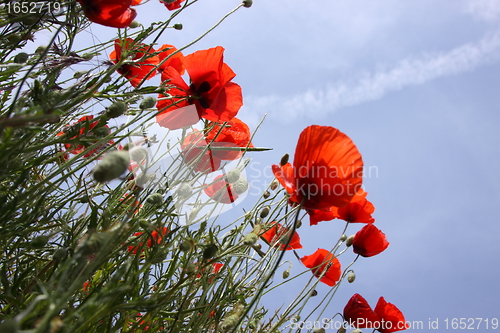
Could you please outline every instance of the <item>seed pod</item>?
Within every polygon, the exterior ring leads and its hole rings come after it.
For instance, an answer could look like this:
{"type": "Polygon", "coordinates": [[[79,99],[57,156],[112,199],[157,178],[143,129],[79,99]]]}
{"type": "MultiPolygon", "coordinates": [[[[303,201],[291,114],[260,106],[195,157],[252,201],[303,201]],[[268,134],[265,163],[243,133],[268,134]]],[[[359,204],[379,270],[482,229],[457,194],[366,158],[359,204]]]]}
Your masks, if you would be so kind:
{"type": "Polygon", "coordinates": [[[203,258],[207,260],[213,258],[218,250],[218,247],[214,244],[210,244],[204,249],[203,254],[203,258]]]}
{"type": "Polygon", "coordinates": [[[126,111],[128,107],[127,104],[121,101],[117,101],[110,105],[106,110],[106,115],[111,118],[116,118],[123,115],[126,111]]]}
{"type": "Polygon", "coordinates": [[[82,77],[83,76],[88,72],[86,71],[77,71],[73,74],[73,78],[77,79],[82,77]]]}
{"type": "Polygon", "coordinates": [[[128,167],[130,162],[130,158],[128,152],[122,151],[113,151],[106,154],[101,162],[94,168],[93,172],[93,176],[96,181],[102,183],[107,182],[119,177],[121,175],[126,171],[128,167]]]}
{"type": "Polygon", "coordinates": [[[142,100],[139,106],[140,109],[143,110],[154,107],[155,106],[157,101],[156,98],[152,97],[153,96],[148,96],[142,100]]]}

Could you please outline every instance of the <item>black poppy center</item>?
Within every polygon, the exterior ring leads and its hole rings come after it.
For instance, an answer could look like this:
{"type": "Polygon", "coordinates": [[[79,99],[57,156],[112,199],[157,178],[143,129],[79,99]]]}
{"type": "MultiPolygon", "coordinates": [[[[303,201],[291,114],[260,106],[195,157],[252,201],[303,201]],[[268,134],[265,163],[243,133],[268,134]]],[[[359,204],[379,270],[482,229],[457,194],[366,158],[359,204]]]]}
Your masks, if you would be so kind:
{"type": "Polygon", "coordinates": [[[209,83],[206,81],[204,81],[199,85],[197,89],[194,84],[190,84],[190,89],[193,91],[197,98],[201,106],[206,109],[210,107],[210,106],[207,100],[203,97],[200,95],[210,91],[211,87],[209,83]]]}

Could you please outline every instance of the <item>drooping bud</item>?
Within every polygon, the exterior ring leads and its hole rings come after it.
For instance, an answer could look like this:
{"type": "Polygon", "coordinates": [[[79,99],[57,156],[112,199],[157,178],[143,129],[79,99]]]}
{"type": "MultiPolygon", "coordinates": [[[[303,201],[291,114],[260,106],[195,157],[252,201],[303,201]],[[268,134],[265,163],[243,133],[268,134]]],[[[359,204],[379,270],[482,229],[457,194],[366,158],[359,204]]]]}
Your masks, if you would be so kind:
{"type": "Polygon", "coordinates": [[[275,179],[271,182],[270,187],[270,189],[274,191],[275,190],[276,190],[279,184],[279,182],[275,179]]]}
{"type": "Polygon", "coordinates": [[[340,241],[343,242],[347,240],[347,236],[344,234],[342,234],[340,238],[340,241]]]}
{"type": "Polygon", "coordinates": [[[354,235],[349,236],[346,240],[346,243],[345,243],[347,247],[350,247],[352,244],[354,237],[354,235]]]}
{"type": "Polygon", "coordinates": [[[203,254],[203,258],[207,260],[213,258],[218,250],[218,247],[214,244],[210,244],[204,249],[203,254]]]}
{"type": "Polygon", "coordinates": [[[173,28],[177,30],[181,30],[183,29],[183,25],[181,23],[177,23],[173,25],[173,28]]]}
{"type": "Polygon", "coordinates": [[[130,162],[130,158],[128,152],[120,151],[113,151],[106,154],[101,162],[94,168],[93,172],[93,176],[96,181],[102,183],[107,182],[119,177],[121,175],[126,171],[128,167],[130,162]]]}
{"type": "Polygon", "coordinates": [[[291,270],[292,266],[293,265],[290,265],[287,270],[285,270],[282,274],[283,279],[287,279],[290,275],[291,270]]]}
{"type": "Polygon", "coordinates": [[[267,217],[270,211],[270,207],[269,206],[265,206],[261,211],[260,213],[260,217],[263,218],[267,217]]]}
{"type": "Polygon", "coordinates": [[[287,153],[285,154],[284,154],[280,161],[280,165],[283,166],[288,163],[289,159],[289,154],[287,153]]]}
{"type": "Polygon", "coordinates": [[[253,2],[252,0],[243,0],[242,5],[243,3],[243,7],[248,8],[250,8],[252,6],[253,2]]]}
{"type": "Polygon", "coordinates": [[[19,53],[14,57],[14,62],[19,64],[23,64],[24,63],[28,60],[29,56],[27,53],[23,52],[19,53]]]}
{"type": "Polygon", "coordinates": [[[136,28],[140,27],[142,25],[137,21],[135,20],[131,22],[129,26],[129,28],[133,29],[136,28]]]}
{"type": "Polygon", "coordinates": [[[241,173],[239,169],[237,168],[230,170],[226,175],[226,179],[229,184],[232,184],[238,181],[240,178],[241,173]]]}
{"type": "Polygon", "coordinates": [[[245,308],[243,304],[237,304],[230,313],[222,322],[220,327],[223,332],[226,332],[234,328],[237,324],[239,320],[239,319],[243,313],[245,308]]]}
{"type": "Polygon", "coordinates": [[[239,195],[242,194],[248,190],[248,182],[243,178],[241,178],[233,184],[232,185],[232,189],[235,193],[239,195]]]}
{"type": "Polygon", "coordinates": [[[271,194],[270,193],[270,192],[266,190],[263,194],[263,198],[265,199],[269,198],[271,194]]]}
{"type": "Polygon", "coordinates": [[[317,290],[313,290],[311,293],[311,297],[314,297],[318,295],[318,294],[317,290]]]}
{"type": "Polygon", "coordinates": [[[346,328],[342,326],[342,327],[339,328],[337,332],[338,333],[346,333],[346,328]]]}
{"type": "Polygon", "coordinates": [[[140,109],[143,110],[154,107],[155,106],[157,101],[156,98],[152,97],[153,96],[148,96],[142,100],[139,106],[140,109]]]}
{"type": "Polygon", "coordinates": [[[123,115],[126,111],[128,107],[127,104],[122,101],[117,101],[110,105],[106,110],[106,115],[111,118],[116,118],[123,115]]]}
{"type": "Polygon", "coordinates": [[[257,242],[259,238],[258,235],[252,232],[248,234],[244,237],[243,243],[248,246],[253,245],[257,242]]]}
{"type": "Polygon", "coordinates": [[[152,193],[146,200],[146,202],[152,205],[156,205],[155,206],[159,205],[163,203],[163,196],[159,193],[152,193]]]}
{"type": "Polygon", "coordinates": [[[350,283],[354,282],[356,277],[354,272],[350,272],[347,277],[348,282],[350,283]]]}

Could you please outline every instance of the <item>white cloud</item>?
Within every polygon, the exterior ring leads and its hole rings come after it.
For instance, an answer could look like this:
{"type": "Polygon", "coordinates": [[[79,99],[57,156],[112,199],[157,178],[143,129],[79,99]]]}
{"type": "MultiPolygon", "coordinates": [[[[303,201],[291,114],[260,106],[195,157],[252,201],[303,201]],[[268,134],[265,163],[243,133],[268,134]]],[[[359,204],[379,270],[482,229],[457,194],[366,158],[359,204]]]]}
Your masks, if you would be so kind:
{"type": "Polygon", "coordinates": [[[323,89],[309,90],[294,96],[279,96],[275,95],[254,97],[250,96],[246,99],[245,112],[261,114],[268,111],[271,116],[287,115],[286,119],[291,120],[300,115],[306,115],[311,118],[320,115],[328,114],[344,107],[378,99],[390,92],[400,90],[407,86],[418,85],[434,79],[470,71],[480,66],[490,64],[500,60],[500,32],[485,35],[479,42],[465,44],[446,52],[427,53],[417,57],[409,57],[392,66],[382,66],[371,72],[356,73],[357,78],[348,82],[340,82],[329,84],[323,89]]]}
{"type": "Polygon", "coordinates": [[[483,20],[488,22],[492,22],[497,21],[500,17],[500,1],[496,0],[470,0],[467,4],[466,12],[472,14],[476,19],[483,20]]]}

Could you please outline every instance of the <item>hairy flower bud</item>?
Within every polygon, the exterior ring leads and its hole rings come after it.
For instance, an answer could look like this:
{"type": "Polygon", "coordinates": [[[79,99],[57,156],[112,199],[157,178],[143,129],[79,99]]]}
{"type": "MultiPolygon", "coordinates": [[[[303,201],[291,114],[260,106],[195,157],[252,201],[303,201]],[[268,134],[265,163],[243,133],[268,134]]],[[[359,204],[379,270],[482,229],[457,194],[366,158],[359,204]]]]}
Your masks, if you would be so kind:
{"type": "Polygon", "coordinates": [[[83,59],[88,61],[92,59],[94,57],[94,53],[88,52],[84,53],[83,53],[81,57],[83,59]]]}
{"type": "Polygon", "coordinates": [[[116,118],[123,115],[126,111],[128,107],[127,104],[121,101],[117,101],[110,105],[106,110],[106,115],[111,118],[116,118]]]}
{"type": "Polygon", "coordinates": [[[129,26],[129,28],[133,29],[136,28],[140,27],[142,25],[137,21],[135,20],[131,22],[129,26]]]}
{"type": "Polygon", "coordinates": [[[238,181],[240,178],[241,173],[239,169],[237,168],[230,170],[226,175],[226,179],[229,184],[232,184],[238,181]]]}
{"type": "Polygon", "coordinates": [[[340,241],[343,242],[347,240],[347,236],[344,234],[342,234],[340,238],[340,241]]]}
{"type": "Polygon", "coordinates": [[[181,23],[177,23],[173,25],[173,28],[177,30],[181,30],[183,29],[183,25],[181,23]]]}
{"type": "Polygon", "coordinates": [[[157,101],[156,98],[152,97],[153,96],[148,96],[142,100],[139,106],[140,109],[143,110],[154,107],[155,106],[157,101]]]}
{"type": "Polygon", "coordinates": [[[182,252],[188,252],[192,250],[193,246],[193,242],[188,240],[184,240],[180,243],[179,248],[182,252]]]}
{"type": "Polygon", "coordinates": [[[349,247],[351,246],[354,238],[354,235],[349,236],[346,240],[346,246],[349,247]]]}
{"type": "Polygon", "coordinates": [[[152,193],[146,200],[146,202],[152,205],[159,205],[163,203],[163,196],[159,193],[152,193]]]}
{"type": "Polygon", "coordinates": [[[130,158],[128,153],[123,151],[113,151],[106,154],[101,162],[94,168],[93,172],[93,176],[96,181],[102,183],[107,182],[119,177],[121,175],[126,171],[128,167],[130,162],[130,158]]]}
{"type": "Polygon", "coordinates": [[[210,244],[204,249],[203,254],[203,258],[207,260],[213,258],[218,250],[218,247],[214,244],[210,244]]]}
{"type": "Polygon", "coordinates": [[[243,243],[249,246],[255,244],[258,240],[259,239],[258,235],[252,232],[248,234],[244,237],[243,243]]]}
{"type": "Polygon", "coordinates": [[[134,146],[128,150],[130,156],[130,160],[131,160],[137,163],[140,163],[147,158],[148,154],[148,151],[146,147],[136,146],[134,146]]]}
{"type": "Polygon", "coordinates": [[[35,51],[35,53],[39,54],[43,54],[46,51],[47,47],[42,45],[40,47],[39,45],[35,51]]]}
{"type": "Polygon", "coordinates": [[[24,63],[28,60],[29,56],[27,53],[23,52],[19,53],[14,57],[14,62],[20,64],[24,63]]]}
{"type": "Polygon", "coordinates": [[[233,184],[232,185],[232,189],[235,193],[239,195],[242,194],[248,190],[248,182],[243,178],[241,178],[233,184]]]}

